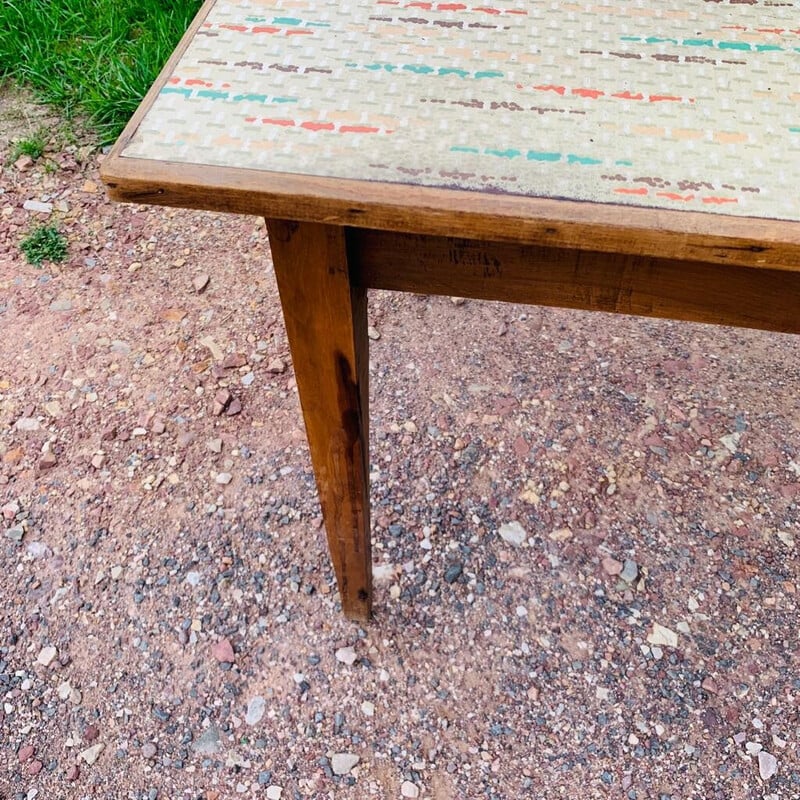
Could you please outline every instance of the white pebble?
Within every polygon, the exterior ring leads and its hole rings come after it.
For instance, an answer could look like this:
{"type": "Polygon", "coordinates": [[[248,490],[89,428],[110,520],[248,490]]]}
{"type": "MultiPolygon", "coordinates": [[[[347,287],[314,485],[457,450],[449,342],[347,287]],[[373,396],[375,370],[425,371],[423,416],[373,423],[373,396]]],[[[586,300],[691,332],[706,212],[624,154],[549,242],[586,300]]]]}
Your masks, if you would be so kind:
{"type": "Polygon", "coordinates": [[[352,645],[347,647],[339,648],[335,654],[336,660],[349,666],[354,664],[357,659],[357,655],[352,645]]]}
{"type": "Polygon", "coordinates": [[[678,635],[672,630],[654,622],[652,631],[647,637],[647,641],[653,645],[670,647],[674,648],[678,646],[678,635]]]}
{"type": "Polygon", "coordinates": [[[93,765],[97,760],[105,745],[102,743],[98,743],[82,751],[79,755],[88,765],[93,765]]]}
{"type": "Polygon", "coordinates": [[[335,775],[346,775],[359,763],[360,759],[358,755],[350,753],[335,753],[331,759],[331,766],[335,775]]]}
{"type": "Polygon", "coordinates": [[[402,797],[414,799],[419,797],[419,789],[417,785],[410,781],[404,781],[401,785],[401,793],[402,797]]]}
{"type": "Polygon", "coordinates": [[[759,773],[762,780],[766,781],[776,774],[777,770],[777,759],[771,754],[763,750],[758,753],[759,773]]]}
{"type": "Polygon", "coordinates": [[[500,525],[499,532],[500,537],[506,542],[515,546],[521,546],[527,538],[527,534],[519,522],[514,521],[500,525]]]}
{"type": "Polygon", "coordinates": [[[50,665],[57,655],[57,649],[52,646],[46,646],[41,649],[36,660],[38,664],[46,667],[50,665]]]}
{"type": "Polygon", "coordinates": [[[266,708],[266,701],[262,696],[256,695],[249,701],[246,713],[245,722],[249,725],[256,725],[263,718],[266,708]]]}

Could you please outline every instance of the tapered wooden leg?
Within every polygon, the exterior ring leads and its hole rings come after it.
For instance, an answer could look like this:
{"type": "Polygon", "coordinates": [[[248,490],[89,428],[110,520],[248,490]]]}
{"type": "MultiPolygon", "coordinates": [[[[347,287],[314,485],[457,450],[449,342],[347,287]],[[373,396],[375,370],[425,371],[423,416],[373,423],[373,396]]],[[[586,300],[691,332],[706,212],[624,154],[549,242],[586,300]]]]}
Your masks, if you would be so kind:
{"type": "Polygon", "coordinates": [[[344,228],[319,224],[266,220],[273,259],[327,534],[329,547],[345,615],[354,620],[369,620],[371,613],[372,591],[368,469],[368,346],[365,289],[350,284],[344,228]]]}

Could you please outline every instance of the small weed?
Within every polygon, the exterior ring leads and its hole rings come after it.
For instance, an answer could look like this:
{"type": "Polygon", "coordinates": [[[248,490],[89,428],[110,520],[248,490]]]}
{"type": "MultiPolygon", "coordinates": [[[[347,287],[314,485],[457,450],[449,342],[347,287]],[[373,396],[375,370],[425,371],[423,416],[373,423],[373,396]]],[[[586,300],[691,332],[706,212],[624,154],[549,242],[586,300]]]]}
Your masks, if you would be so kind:
{"type": "Polygon", "coordinates": [[[63,236],[54,225],[41,225],[36,228],[22,241],[20,246],[29,263],[38,267],[45,261],[56,263],[63,261],[67,254],[67,243],[63,236]]]}
{"type": "Polygon", "coordinates": [[[10,158],[12,162],[25,155],[35,160],[40,158],[43,154],[47,143],[44,131],[40,130],[28,138],[17,141],[14,145],[10,158]]]}

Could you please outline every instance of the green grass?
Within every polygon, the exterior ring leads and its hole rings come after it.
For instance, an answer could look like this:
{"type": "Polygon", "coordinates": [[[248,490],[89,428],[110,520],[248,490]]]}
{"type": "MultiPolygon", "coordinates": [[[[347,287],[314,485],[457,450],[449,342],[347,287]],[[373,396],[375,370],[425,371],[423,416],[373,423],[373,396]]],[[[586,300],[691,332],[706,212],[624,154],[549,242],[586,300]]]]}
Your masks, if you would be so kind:
{"type": "Polygon", "coordinates": [[[40,225],[24,238],[20,245],[20,247],[30,264],[38,267],[45,261],[58,263],[64,260],[68,250],[66,240],[54,225],[40,225]]]}
{"type": "Polygon", "coordinates": [[[0,0],[0,77],[12,78],[31,87],[41,101],[56,106],[69,119],[78,116],[85,117],[104,144],[115,139],[169,56],[201,4],[201,0],[0,0]]]}
{"type": "Polygon", "coordinates": [[[35,160],[41,158],[47,144],[47,132],[41,129],[27,138],[15,142],[12,148],[9,160],[13,163],[21,156],[26,155],[35,160]]]}

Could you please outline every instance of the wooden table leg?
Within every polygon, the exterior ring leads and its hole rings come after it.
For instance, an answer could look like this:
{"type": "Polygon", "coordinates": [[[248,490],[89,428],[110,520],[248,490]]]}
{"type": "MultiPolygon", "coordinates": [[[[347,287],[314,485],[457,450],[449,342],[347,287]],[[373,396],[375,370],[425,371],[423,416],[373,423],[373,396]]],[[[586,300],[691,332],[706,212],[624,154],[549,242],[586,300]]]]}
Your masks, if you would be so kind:
{"type": "Polygon", "coordinates": [[[368,467],[368,347],[365,288],[351,286],[344,228],[319,224],[267,220],[271,249],[320,498],[329,547],[345,615],[354,620],[369,620],[371,613],[372,594],[368,467]]]}

